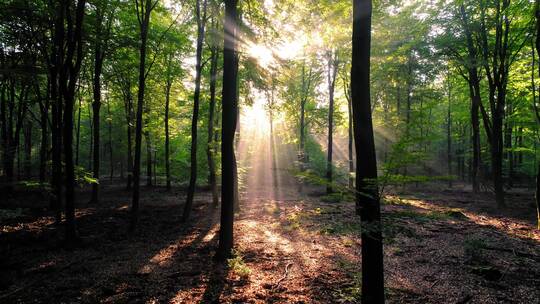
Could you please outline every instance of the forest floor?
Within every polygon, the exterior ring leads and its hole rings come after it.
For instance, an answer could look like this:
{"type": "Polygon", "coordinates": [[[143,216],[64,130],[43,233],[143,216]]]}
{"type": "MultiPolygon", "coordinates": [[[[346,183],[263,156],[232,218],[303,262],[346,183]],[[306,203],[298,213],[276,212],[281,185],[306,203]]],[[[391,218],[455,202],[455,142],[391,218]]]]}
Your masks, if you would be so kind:
{"type": "MultiPolygon", "coordinates": [[[[97,206],[86,206],[89,196],[86,191],[79,194],[78,227],[84,242],[81,247],[69,249],[62,245],[63,228],[54,226],[52,217],[37,205],[36,199],[28,197],[21,213],[1,222],[0,251],[0,303],[326,303],[352,303],[360,291],[359,236],[360,223],[354,215],[354,206],[351,202],[325,203],[313,192],[286,199],[251,198],[242,201],[235,225],[236,258],[224,266],[214,263],[213,257],[217,241],[219,210],[212,207],[210,194],[204,191],[197,196],[191,221],[187,225],[180,222],[184,193],[156,188],[143,188],[141,217],[138,232],[134,235],[127,234],[130,192],[119,185],[103,186],[102,203],[97,206]]],[[[501,213],[493,206],[493,200],[487,195],[474,196],[463,190],[431,191],[412,189],[387,196],[383,208],[385,243],[385,269],[388,303],[538,303],[540,294],[540,234],[534,230],[534,218],[529,196],[524,193],[510,193],[509,201],[510,208],[501,213]]]]}
{"type": "MultiPolygon", "coordinates": [[[[90,191],[83,189],[78,193],[77,210],[78,229],[83,240],[82,245],[71,249],[62,245],[63,229],[54,225],[43,198],[27,193],[8,199],[2,208],[19,207],[9,213],[3,208],[0,227],[0,303],[355,303],[361,288],[359,224],[352,202],[324,202],[321,198],[324,192],[322,187],[299,185],[286,169],[292,160],[289,152],[289,159],[273,159],[270,152],[243,148],[240,143],[239,152],[244,167],[241,206],[235,221],[235,257],[226,265],[217,264],[213,259],[218,240],[219,209],[212,206],[210,193],[202,190],[197,193],[191,220],[183,225],[180,221],[185,192],[175,189],[169,192],[160,187],[142,187],[140,225],[134,235],[128,233],[130,193],[123,185],[103,183],[100,205],[88,205],[90,191]]],[[[490,194],[475,195],[460,187],[445,190],[441,184],[390,190],[385,197],[383,206],[386,295],[389,303],[540,303],[540,233],[535,229],[531,190],[508,192],[508,209],[498,211],[490,194]]]]}

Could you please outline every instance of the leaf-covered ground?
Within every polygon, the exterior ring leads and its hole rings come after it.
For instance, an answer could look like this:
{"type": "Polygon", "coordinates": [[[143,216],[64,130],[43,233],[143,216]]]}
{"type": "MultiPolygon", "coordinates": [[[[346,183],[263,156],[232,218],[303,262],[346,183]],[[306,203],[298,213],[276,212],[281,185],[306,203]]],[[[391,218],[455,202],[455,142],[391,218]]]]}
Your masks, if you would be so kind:
{"type": "MultiPolygon", "coordinates": [[[[291,189],[276,199],[246,195],[235,223],[235,257],[226,265],[218,265],[212,260],[217,241],[219,210],[212,207],[209,193],[202,192],[197,196],[191,221],[185,224],[179,223],[185,193],[177,191],[168,192],[160,188],[143,188],[143,194],[140,226],[135,236],[127,233],[130,193],[118,185],[104,185],[101,205],[88,207],[89,196],[86,190],[79,194],[78,225],[84,243],[75,248],[66,248],[62,242],[63,228],[54,226],[51,217],[44,211],[45,201],[27,193],[6,203],[24,206],[16,212],[2,212],[0,243],[0,303],[353,303],[358,299],[361,281],[359,224],[352,202],[325,203],[310,189],[291,189]]],[[[448,191],[411,188],[404,192],[387,195],[383,208],[385,243],[385,272],[388,303],[538,303],[540,296],[540,233],[534,229],[534,212],[530,193],[509,193],[509,209],[498,212],[489,195],[474,195],[459,189],[448,191]]]]}

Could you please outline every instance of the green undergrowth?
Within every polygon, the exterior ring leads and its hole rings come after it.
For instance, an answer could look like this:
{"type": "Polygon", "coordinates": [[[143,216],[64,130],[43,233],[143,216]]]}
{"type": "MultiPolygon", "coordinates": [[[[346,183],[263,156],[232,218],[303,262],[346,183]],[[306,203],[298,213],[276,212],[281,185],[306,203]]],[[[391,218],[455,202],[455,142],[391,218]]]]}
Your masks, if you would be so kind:
{"type": "Polygon", "coordinates": [[[384,216],[390,219],[397,218],[405,218],[412,219],[419,222],[439,221],[455,219],[462,220],[468,218],[458,209],[450,209],[442,211],[433,211],[421,212],[410,210],[401,210],[390,212],[384,216]]]}
{"type": "Polygon", "coordinates": [[[230,259],[228,259],[228,266],[231,272],[232,272],[240,277],[240,278],[246,280],[244,279],[250,278],[249,277],[251,273],[251,269],[247,265],[243,259],[243,256],[240,250],[234,250],[233,253],[233,257],[230,259]]]}
{"type": "Polygon", "coordinates": [[[336,303],[354,303],[358,302],[361,297],[362,283],[362,273],[358,270],[359,266],[350,261],[343,258],[338,258],[336,263],[340,269],[346,273],[350,280],[347,285],[339,286],[333,291],[333,296],[336,303]]]}

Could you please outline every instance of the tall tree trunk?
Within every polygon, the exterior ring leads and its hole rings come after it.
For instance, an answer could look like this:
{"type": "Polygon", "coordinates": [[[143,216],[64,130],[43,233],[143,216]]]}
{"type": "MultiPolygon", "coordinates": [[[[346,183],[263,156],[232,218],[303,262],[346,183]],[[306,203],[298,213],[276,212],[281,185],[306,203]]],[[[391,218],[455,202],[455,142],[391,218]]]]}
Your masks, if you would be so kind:
{"type": "Polygon", "coordinates": [[[92,184],[92,191],[90,203],[95,204],[99,203],[99,194],[100,160],[101,151],[100,146],[100,110],[102,102],[101,101],[101,76],[104,58],[103,55],[101,43],[97,41],[101,38],[96,38],[96,44],[94,52],[94,64],[93,87],[93,100],[92,104],[93,114],[93,160],[92,164],[93,172],[93,177],[97,182],[92,184]]]}
{"type": "Polygon", "coordinates": [[[356,205],[362,221],[362,227],[369,227],[369,229],[364,228],[361,232],[362,272],[362,296],[361,303],[366,304],[377,304],[385,302],[384,289],[383,254],[382,229],[378,186],[376,182],[377,176],[377,166],[371,113],[370,88],[370,57],[371,35],[371,20],[372,4],[371,0],[353,0],[353,29],[352,50],[351,95],[353,109],[355,145],[357,156],[356,179],[356,205]]]}
{"type": "Polygon", "coordinates": [[[305,68],[305,62],[304,60],[302,67],[302,96],[300,108],[300,151],[302,159],[300,161],[304,162],[305,144],[305,108],[307,100],[307,94],[305,68]]]}
{"type": "Polygon", "coordinates": [[[48,143],[48,122],[49,94],[47,94],[47,99],[44,103],[40,108],[40,114],[41,112],[40,119],[41,134],[40,153],[40,158],[39,179],[40,183],[44,183],[46,179],[47,170],[48,152],[48,148],[49,144],[48,143]]]}
{"type": "Polygon", "coordinates": [[[350,95],[350,89],[347,85],[346,89],[346,93],[348,104],[348,159],[349,165],[348,180],[349,188],[352,189],[354,188],[354,178],[353,174],[355,169],[354,165],[353,152],[354,144],[353,135],[354,137],[353,130],[353,122],[352,103],[350,95]]]}
{"type": "MultiPolygon", "coordinates": [[[[540,58],[540,0],[536,0],[535,5],[536,27],[536,34],[535,45],[536,51],[540,58]]],[[[536,193],[535,198],[537,210],[537,227],[540,231],[540,163],[539,161],[538,166],[536,180],[536,193]]],[[[533,103],[538,125],[540,125],[540,112],[536,104],[536,98],[534,98],[533,103]]],[[[534,81],[534,64],[535,60],[534,55],[534,50],[533,52],[533,97],[536,95],[534,81]]],[[[538,66],[538,72],[540,76],[540,63],[538,66]]]]}
{"type": "Polygon", "coordinates": [[[197,18],[197,28],[198,30],[197,35],[196,58],[196,69],[195,86],[193,112],[191,127],[191,145],[190,168],[190,178],[186,202],[182,218],[184,222],[188,220],[191,212],[197,179],[197,150],[198,128],[197,128],[199,112],[200,87],[201,83],[202,61],[202,53],[205,31],[206,14],[207,0],[203,0],[201,13],[201,0],[197,0],[196,4],[197,18]]]}
{"type": "Polygon", "coordinates": [[[328,124],[328,137],[327,160],[327,170],[326,174],[327,182],[327,194],[333,193],[333,186],[332,188],[333,178],[333,143],[334,101],[334,94],[335,82],[337,71],[338,64],[337,59],[337,55],[334,51],[328,53],[328,75],[327,75],[329,95],[329,101],[328,124]]]}
{"type": "Polygon", "coordinates": [[[224,41],[223,84],[222,95],[222,190],[221,214],[219,238],[219,245],[216,256],[219,260],[224,261],[230,257],[233,244],[234,199],[234,163],[235,159],[234,152],[234,140],[237,121],[238,104],[236,88],[237,84],[238,63],[236,54],[237,40],[237,6],[238,0],[225,0],[224,41]]]}
{"type": "Polygon", "coordinates": [[[110,108],[110,99],[107,103],[107,108],[108,120],[107,118],[108,124],[108,136],[109,142],[108,149],[109,147],[110,173],[110,180],[112,183],[114,172],[114,163],[113,154],[112,133],[112,118],[110,108]]]}
{"type": "Polygon", "coordinates": [[[93,128],[92,117],[91,104],[89,103],[87,108],[88,116],[88,121],[90,133],[90,139],[88,148],[88,156],[89,154],[88,161],[88,167],[87,165],[88,170],[91,170],[92,169],[92,165],[93,145],[93,128]]]}
{"type": "MultiPolygon", "coordinates": [[[[149,123],[148,119],[145,120],[144,134],[146,146],[146,175],[147,179],[146,186],[150,187],[153,185],[152,180],[152,167],[153,163],[152,156],[152,147],[151,142],[150,133],[148,125],[149,123]]],[[[149,110],[147,108],[147,117],[149,116],[148,114],[149,110]]]]}
{"type": "Polygon", "coordinates": [[[32,176],[32,158],[32,130],[33,126],[31,121],[27,121],[27,122],[24,127],[24,174],[26,179],[30,179],[32,176]]]}
{"type": "Polygon", "coordinates": [[[452,135],[452,130],[451,99],[452,98],[451,91],[451,86],[450,79],[448,79],[448,97],[447,120],[447,152],[448,170],[449,182],[448,186],[451,188],[453,186],[452,183],[452,135]]]}
{"type": "Polygon", "coordinates": [[[133,171],[133,158],[132,151],[133,145],[132,140],[133,130],[132,126],[133,120],[133,104],[131,92],[131,85],[128,85],[125,97],[126,118],[127,130],[127,168],[128,172],[127,181],[127,189],[131,189],[132,185],[133,171]]]}
{"type": "Polygon", "coordinates": [[[216,142],[212,139],[214,139],[214,118],[216,102],[216,93],[217,71],[218,59],[219,55],[217,47],[213,47],[211,57],[210,80],[210,98],[208,128],[207,154],[208,168],[209,172],[208,177],[208,182],[211,188],[213,201],[213,205],[216,206],[219,204],[219,198],[216,177],[216,168],[214,159],[216,147],[216,142]]]}
{"type": "Polygon", "coordinates": [[[504,133],[504,146],[503,151],[505,152],[503,159],[505,159],[508,164],[507,186],[511,188],[513,187],[514,163],[513,155],[512,150],[513,144],[512,146],[513,135],[512,137],[513,129],[513,124],[509,121],[513,111],[513,104],[509,101],[506,108],[505,112],[504,133]]]}
{"type": "Polygon", "coordinates": [[[142,132],[142,125],[145,87],[146,73],[146,59],[148,30],[151,12],[157,3],[152,0],[145,0],[142,2],[137,2],[138,10],[139,14],[138,17],[140,28],[140,41],[139,54],[140,52],[138,88],[136,120],[135,135],[135,156],[133,168],[133,192],[131,213],[130,230],[132,233],[135,229],[138,222],[140,191],[140,168],[141,154],[142,132]]]}
{"type": "Polygon", "coordinates": [[[471,101],[471,116],[472,138],[471,136],[473,154],[471,172],[471,177],[473,192],[477,194],[480,190],[479,183],[479,175],[481,162],[480,131],[479,111],[482,103],[481,99],[480,82],[480,78],[478,74],[478,50],[474,43],[469,18],[466,12],[464,4],[460,5],[461,22],[466,36],[468,54],[467,52],[468,61],[467,65],[469,90],[471,101]]]}
{"type": "Polygon", "coordinates": [[[75,164],[77,166],[79,165],[80,147],[80,133],[81,121],[82,101],[82,96],[79,96],[78,110],[77,127],[76,139],[75,164]]]}
{"type": "MultiPolygon", "coordinates": [[[[66,53],[59,80],[60,89],[64,101],[63,124],[63,139],[65,170],[65,189],[66,241],[69,243],[75,241],[78,236],[76,228],[75,215],[75,174],[73,156],[73,116],[75,96],[75,89],[82,61],[83,54],[82,47],[82,29],[86,0],[78,0],[72,13],[68,1],[60,5],[59,10],[66,10],[66,19],[69,19],[69,14],[73,13],[76,17],[75,24],[67,22],[68,26],[66,40],[66,53]]],[[[62,17],[56,25],[64,29],[64,21],[62,17]]],[[[63,41],[60,47],[63,47],[64,43],[63,41]]],[[[64,56],[59,57],[64,59],[64,56]]]]}
{"type": "Polygon", "coordinates": [[[165,156],[166,178],[166,189],[169,190],[171,189],[171,184],[170,161],[170,155],[169,120],[169,116],[170,96],[170,92],[172,84],[172,80],[168,79],[166,85],[166,90],[165,115],[164,119],[165,127],[165,156]]]}

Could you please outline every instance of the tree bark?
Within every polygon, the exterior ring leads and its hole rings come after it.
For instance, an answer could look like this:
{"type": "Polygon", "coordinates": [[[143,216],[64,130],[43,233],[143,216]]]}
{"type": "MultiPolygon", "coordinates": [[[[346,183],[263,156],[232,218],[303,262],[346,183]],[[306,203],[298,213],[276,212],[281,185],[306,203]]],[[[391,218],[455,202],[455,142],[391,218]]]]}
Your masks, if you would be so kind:
{"type": "Polygon", "coordinates": [[[108,146],[109,150],[110,178],[111,183],[112,182],[114,173],[114,166],[112,136],[112,118],[110,108],[110,99],[107,103],[108,125],[108,136],[109,142],[108,146]]]}
{"type": "MultiPolygon", "coordinates": [[[[536,27],[536,36],[535,45],[536,51],[540,58],[540,0],[536,0],[535,5],[536,27]]],[[[540,230],[540,163],[539,161],[538,166],[536,180],[536,190],[535,197],[537,212],[537,229],[540,230]]],[[[534,108],[538,124],[540,125],[540,112],[536,104],[536,100],[533,100],[534,108]]],[[[536,89],[534,85],[534,77],[533,80],[533,96],[536,95],[535,92],[536,89]]],[[[534,68],[534,61],[535,63],[534,54],[534,50],[533,53],[533,70],[534,68]]],[[[538,66],[538,72],[540,76],[540,63],[538,66]]],[[[535,70],[532,74],[534,75],[535,70]]]]}
{"type": "Polygon", "coordinates": [[[138,221],[140,190],[140,167],[141,155],[142,133],[142,125],[145,87],[146,73],[146,59],[148,31],[150,20],[151,11],[155,8],[157,1],[153,2],[155,0],[144,0],[144,2],[137,2],[138,19],[140,28],[140,44],[139,51],[140,55],[138,85],[137,105],[135,135],[135,158],[133,168],[133,191],[130,226],[130,231],[133,232],[136,228],[138,221]]]}
{"type": "Polygon", "coordinates": [[[447,120],[447,151],[448,171],[449,181],[448,185],[450,188],[453,186],[452,181],[452,160],[453,162],[452,155],[452,130],[451,99],[452,98],[451,91],[451,86],[450,79],[448,79],[448,97],[447,120]]]}
{"type": "Polygon", "coordinates": [[[24,174],[26,179],[31,179],[32,175],[32,130],[33,126],[31,121],[27,121],[24,127],[24,174]]]}
{"type": "MultiPolygon", "coordinates": [[[[82,31],[84,12],[86,1],[84,0],[77,1],[74,13],[76,17],[75,24],[68,22],[67,36],[61,35],[65,37],[66,51],[64,64],[61,68],[59,83],[61,93],[64,101],[63,122],[63,139],[65,170],[65,191],[66,241],[70,243],[74,242],[78,237],[75,218],[75,176],[73,156],[73,116],[75,93],[75,89],[82,61],[83,54],[82,49],[82,31]]],[[[64,3],[59,6],[59,10],[66,9],[66,14],[65,18],[69,19],[72,12],[68,1],[64,1],[64,3]]],[[[61,27],[64,31],[64,18],[59,18],[56,26],[61,27]]],[[[60,47],[63,47],[64,43],[62,40],[60,47]]],[[[64,56],[59,57],[64,59],[64,56]]]]}
{"type": "Polygon", "coordinates": [[[82,101],[82,96],[79,96],[78,110],[76,111],[78,112],[77,123],[76,143],[75,152],[75,165],[77,166],[79,165],[80,147],[80,133],[81,121],[82,101]]]}
{"type": "MultiPolygon", "coordinates": [[[[96,37],[94,55],[94,64],[93,87],[93,100],[92,104],[93,114],[93,160],[92,164],[93,172],[93,177],[97,182],[92,184],[92,191],[90,203],[95,204],[99,203],[99,194],[100,160],[100,110],[102,102],[101,101],[101,76],[104,58],[101,43],[100,41],[101,37],[96,37]]],[[[98,27],[99,29],[102,21],[98,21],[98,27]]],[[[96,36],[99,36],[100,31],[98,29],[96,36]]]]}
{"type": "Polygon", "coordinates": [[[328,136],[327,159],[327,170],[326,174],[327,182],[327,194],[333,193],[333,186],[332,188],[333,178],[333,143],[334,101],[334,95],[335,81],[337,72],[338,64],[337,53],[334,51],[328,53],[328,75],[327,75],[329,95],[329,101],[328,124],[328,136]]]}
{"type": "Polygon", "coordinates": [[[190,168],[190,178],[186,202],[182,218],[184,222],[188,220],[191,212],[197,179],[197,148],[198,130],[197,123],[198,125],[199,108],[200,90],[202,66],[202,51],[205,32],[206,14],[207,0],[202,0],[202,13],[200,0],[196,0],[197,28],[198,29],[197,36],[196,59],[196,67],[195,87],[194,98],[193,113],[191,127],[191,145],[190,168]]]}
{"type": "Polygon", "coordinates": [[[238,18],[237,6],[238,0],[225,0],[224,41],[223,86],[222,93],[222,189],[221,215],[219,238],[219,246],[217,250],[216,256],[218,260],[223,261],[230,257],[233,246],[234,196],[234,168],[235,164],[234,149],[234,140],[237,121],[238,104],[237,93],[237,83],[238,63],[236,54],[237,40],[237,16],[238,18]]]}
{"type": "Polygon", "coordinates": [[[370,89],[370,58],[371,36],[371,20],[372,4],[371,0],[353,0],[353,29],[352,50],[351,95],[353,110],[355,145],[357,156],[356,179],[356,205],[362,221],[361,241],[362,263],[362,300],[362,304],[385,303],[384,288],[383,255],[382,230],[379,196],[377,181],[377,166],[371,112],[370,89]]]}
{"type": "MultiPolygon", "coordinates": [[[[164,120],[165,126],[165,156],[166,178],[166,189],[169,190],[171,189],[171,184],[170,161],[170,155],[169,120],[169,116],[170,96],[170,92],[172,84],[172,81],[169,77],[166,84],[165,116],[164,120]]],[[[170,61],[169,64],[173,64],[170,61]]]]}
{"type": "Polygon", "coordinates": [[[147,108],[146,113],[147,120],[146,118],[144,125],[144,134],[146,146],[146,176],[147,180],[146,185],[147,187],[151,187],[153,185],[152,178],[152,164],[153,166],[152,157],[152,147],[151,142],[150,133],[148,125],[149,123],[148,118],[149,114],[149,110],[147,108]]]}
{"type": "Polygon", "coordinates": [[[208,130],[207,153],[208,168],[209,172],[208,177],[208,182],[211,188],[213,201],[213,204],[216,208],[219,203],[219,198],[216,177],[216,168],[214,159],[216,146],[217,143],[213,140],[214,138],[214,120],[216,101],[216,93],[217,71],[218,59],[219,55],[217,47],[213,47],[211,57],[210,80],[210,100],[209,111],[208,130]]]}

